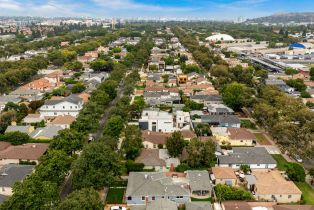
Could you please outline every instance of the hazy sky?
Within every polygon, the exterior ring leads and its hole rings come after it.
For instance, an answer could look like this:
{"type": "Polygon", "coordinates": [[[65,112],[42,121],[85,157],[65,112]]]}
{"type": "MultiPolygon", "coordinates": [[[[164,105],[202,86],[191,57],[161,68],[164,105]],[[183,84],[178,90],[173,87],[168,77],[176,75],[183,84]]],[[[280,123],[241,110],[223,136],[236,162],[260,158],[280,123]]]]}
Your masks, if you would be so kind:
{"type": "Polygon", "coordinates": [[[196,18],[231,19],[235,19],[241,16],[244,18],[259,17],[275,13],[290,12],[307,12],[314,11],[314,0],[50,0],[0,0],[0,15],[39,16],[55,17],[56,16],[68,16],[113,17],[125,17],[129,18],[136,17],[173,17],[196,18]]]}

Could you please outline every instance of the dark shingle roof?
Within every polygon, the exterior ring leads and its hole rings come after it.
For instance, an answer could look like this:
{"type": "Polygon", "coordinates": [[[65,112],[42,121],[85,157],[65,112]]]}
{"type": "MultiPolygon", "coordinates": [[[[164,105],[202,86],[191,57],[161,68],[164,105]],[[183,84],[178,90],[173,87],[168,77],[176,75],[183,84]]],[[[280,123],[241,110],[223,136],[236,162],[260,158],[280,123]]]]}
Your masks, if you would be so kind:
{"type": "Polygon", "coordinates": [[[11,165],[6,165],[0,169],[0,187],[12,187],[16,181],[22,181],[27,175],[31,174],[34,168],[34,166],[29,165],[25,165],[9,164],[11,165]]]}
{"type": "Polygon", "coordinates": [[[236,147],[234,148],[233,149],[233,153],[232,153],[228,155],[218,156],[219,163],[222,164],[276,164],[276,162],[273,158],[267,151],[264,147],[236,147]]]}

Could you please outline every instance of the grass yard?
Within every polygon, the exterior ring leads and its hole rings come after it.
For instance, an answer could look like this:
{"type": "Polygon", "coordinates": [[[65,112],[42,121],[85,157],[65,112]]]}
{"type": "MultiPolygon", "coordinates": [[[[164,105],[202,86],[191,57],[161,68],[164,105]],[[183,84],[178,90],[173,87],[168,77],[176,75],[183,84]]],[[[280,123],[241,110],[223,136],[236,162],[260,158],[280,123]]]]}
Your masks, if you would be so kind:
{"type": "Polygon", "coordinates": [[[313,188],[312,188],[307,184],[309,183],[303,182],[295,182],[295,183],[302,192],[303,198],[305,202],[305,204],[314,205],[314,192],[313,188]]]}
{"type": "Polygon", "coordinates": [[[282,171],[285,171],[286,169],[286,164],[288,163],[284,157],[280,154],[275,154],[271,156],[277,161],[277,168],[282,171]]]}
{"type": "Polygon", "coordinates": [[[211,197],[203,199],[193,198],[192,196],[191,201],[196,201],[207,202],[211,202],[211,200],[212,202],[211,197]]]}
{"type": "Polygon", "coordinates": [[[261,145],[270,145],[270,143],[263,133],[255,133],[256,138],[258,143],[261,145]]]}
{"type": "Polygon", "coordinates": [[[250,120],[242,119],[240,120],[241,124],[241,127],[250,129],[254,129],[255,130],[256,129],[256,125],[252,122],[250,120]]]}
{"type": "Polygon", "coordinates": [[[106,203],[109,204],[122,204],[123,200],[124,192],[125,192],[125,188],[109,188],[109,189],[106,199],[106,203]]]}

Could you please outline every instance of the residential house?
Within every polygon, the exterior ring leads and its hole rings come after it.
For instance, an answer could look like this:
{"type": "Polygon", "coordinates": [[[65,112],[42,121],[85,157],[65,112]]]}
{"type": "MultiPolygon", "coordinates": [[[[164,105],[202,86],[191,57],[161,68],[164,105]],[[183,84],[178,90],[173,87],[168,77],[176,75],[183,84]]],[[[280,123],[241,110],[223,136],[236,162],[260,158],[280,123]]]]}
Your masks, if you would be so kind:
{"type": "Polygon", "coordinates": [[[20,88],[17,89],[9,94],[11,96],[20,97],[18,98],[24,99],[30,101],[34,101],[41,100],[43,97],[43,93],[39,90],[27,90],[20,88]]]}
{"type": "Polygon", "coordinates": [[[159,155],[159,150],[157,149],[142,149],[140,156],[139,156],[135,159],[135,163],[140,163],[144,164],[144,169],[153,169],[156,171],[165,171],[166,165],[165,161],[160,158],[159,155]]]}
{"type": "Polygon", "coordinates": [[[223,167],[229,167],[238,169],[242,165],[246,165],[250,166],[251,169],[272,169],[276,168],[277,164],[277,163],[274,159],[267,151],[264,147],[232,147],[232,152],[227,155],[223,155],[217,156],[217,162],[218,166],[223,167]]]}
{"type": "Polygon", "coordinates": [[[208,115],[233,115],[234,113],[234,111],[230,108],[223,104],[210,104],[206,107],[206,111],[210,114],[208,115]]]}
{"type": "Polygon", "coordinates": [[[178,96],[174,95],[169,92],[144,92],[144,99],[146,103],[152,106],[161,105],[161,104],[166,105],[172,105],[180,102],[181,99],[180,96],[178,96]]]}
{"type": "MultiPolygon", "coordinates": [[[[145,130],[146,131],[142,131],[142,140],[144,148],[149,149],[165,148],[165,146],[167,138],[171,136],[171,133],[154,132],[145,130]]],[[[182,136],[183,136],[184,140],[189,141],[193,138],[195,138],[197,137],[195,133],[193,131],[189,130],[182,130],[184,131],[180,131],[182,136]]]]}
{"type": "Polygon", "coordinates": [[[188,79],[188,76],[183,74],[182,75],[178,75],[177,78],[177,80],[179,84],[183,84],[187,83],[188,79]]]}
{"type": "Polygon", "coordinates": [[[11,164],[19,164],[21,160],[22,161],[34,162],[38,163],[39,158],[47,151],[49,144],[39,143],[26,143],[28,144],[18,145],[16,146],[10,145],[0,151],[0,165],[11,164]]]}
{"type": "Polygon", "coordinates": [[[33,81],[22,86],[21,89],[28,90],[38,90],[43,92],[50,91],[51,91],[59,86],[60,86],[61,82],[53,83],[49,80],[45,78],[41,78],[33,81]]]}
{"type": "Polygon", "coordinates": [[[60,46],[64,47],[62,46],[67,46],[71,43],[67,41],[64,41],[60,43],[60,46]]]}
{"type": "Polygon", "coordinates": [[[280,172],[276,170],[260,171],[256,171],[258,170],[252,172],[256,179],[256,183],[251,183],[247,186],[253,193],[256,199],[266,201],[274,201],[280,203],[296,203],[300,201],[302,193],[296,185],[292,181],[288,181],[284,178],[280,172]]]}
{"type": "Polygon", "coordinates": [[[156,73],[149,73],[147,77],[147,80],[155,82],[162,82],[162,78],[160,74],[156,73]]]}
{"type": "Polygon", "coordinates": [[[21,121],[26,124],[39,123],[44,120],[44,117],[39,114],[29,114],[21,121]]]}
{"type": "Polygon", "coordinates": [[[84,56],[89,57],[91,57],[95,59],[98,58],[98,52],[96,51],[88,51],[90,52],[86,52],[84,55],[84,56]]]}
{"type": "Polygon", "coordinates": [[[34,169],[34,165],[25,165],[11,164],[7,164],[9,165],[5,165],[0,168],[0,185],[1,191],[0,189],[0,194],[6,196],[12,196],[13,193],[12,190],[13,187],[16,182],[20,182],[24,180],[28,175],[32,173],[34,169]]]}
{"type": "Polygon", "coordinates": [[[45,140],[49,140],[58,135],[59,131],[64,129],[65,125],[63,125],[63,127],[59,125],[49,125],[45,127],[39,127],[33,131],[30,135],[32,138],[36,139],[45,140]]]}
{"type": "Polygon", "coordinates": [[[138,206],[138,205],[130,207],[130,210],[177,210],[178,208],[176,203],[166,198],[162,198],[157,200],[149,202],[144,206],[145,205],[138,206]]]}
{"type": "Polygon", "coordinates": [[[191,120],[189,112],[177,111],[176,112],[176,127],[180,129],[189,130],[190,130],[190,126],[191,120]]]}
{"type": "Polygon", "coordinates": [[[189,170],[185,172],[187,174],[186,178],[187,177],[189,184],[189,188],[191,192],[191,196],[194,197],[210,197],[212,192],[212,186],[210,182],[209,173],[206,171],[189,170]]]}
{"type": "Polygon", "coordinates": [[[77,56],[77,61],[81,62],[82,63],[89,63],[93,61],[94,60],[96,59],[90,56],[77,56]]]}
{"type": "Polygon", "coordinates": [[[80,111],[83,107],[83,100],[79,97],[75,95],[70,95],[70,96],[57,100],[49,100],[45,101],[45,103],[39,110],[41,116],[48,117],[53,117],[66,115],[70,115],[76,117],[79,113],[80,111]]]}
{"type": "Polygon", "coordinates": [[[106,54],[105,55],[109,53],[110,50],[109,47],[105,47],[101,46],[97,48],[97,52],[100,53],[106,54]]]}
{"type": "Polygon", "coordinates": [[[136,158],[135,162],[144,164],[144,169],[153,169],[156,171],[160,171],[162,172],[169,171],[171,167],[177,167],[180,163],[179,159],[177,158],[171,158],[168,153],[169,152],[165,149],[142,149],[140,156],[136,158]]]}
{"type": "Polygon", "coordinates": [[[29,134],[34,131],[34,127],[32,126],[25,126],[15,125],[11,125],[9,126],[8,126],[5,132],[5,133],[12,132],[19,132],[27,134],[29,134]]]}
{"type": "Polygon", "coordinates": [[[153,202],[162,199],[167,199],[174,202],[178,204],[188,203],[190,200],[190,193],[188,187],[188,182],[184,183],[176,182],[176,176],[167,176],[167,174],[162,172],[130,172],[128,179],[128,183],[126,192],[125,197],[126,195],[126,201],[127,205],[144,205],[150,202],[153,202]]]}
{"type": "Polygon", "coordinates": [[[200,104],[204,104],[205,107],[206,105],[206,107],[211,104],[221,104],[223,103],[222,98],[220,95],[200,95],[196,93],[195,95],[190,96],[190,100],[194,101],[195,102],[200,104]]]}
{"type": "Polygon", "coordinates": [[[240,121],[238,117],[234,115],[201,115],[201,121],[202,123],[206,123],[212,126],[223,127],[231,127],[240,128],[240,121]]]}
{"type": "Polygon", "coordinates": [[[224,201],[222,204],[223,209],[226,210],[252,210],[252,209],[248,204],[246,201],[224,201]]]}
{"type": "Polygon", "coordinates": [[[193,201],[185,204],[185,210],[211,210],[213,209],[211,204],[210,202],[200,201],[195,201],[193,202],[193,201]]]}
{"type": "Polygon", "coordinates": [[[0,96],[0,111],[1,113],[4,109],[7,103],[11,102],[17,104],[21,102],[21,100],[18,96],[10,95],[3,95],[5,96],[0,96]]]}
{"type": "Polygon", "coordinates": [[[228,144],[234,146],[251,146],[255,145],[256,141],[256,136],[249,131],[248,129],[244,128],[236,128],[218,127],[211,127],[212,134],[219,143],[220,144],[228,144]]]}
{"type": "Polygon", "coordinates": [[[70,126],[76,119],[76,118],[70,115],[67,115],[63,116],[58,116],[50,122],[48,124],[50,125],[59,126],[64,129],[70,128],[70,126]]]}
{"type": "Polygon", "coordinates": [[[85,83],[89,83],[93,81],[95,81],[99,84],[105,80],[109,77],[109,73],[104,72],[98,73],[90,72],[86,72],[88,73],[84,73],[81,77],[82,81],[83,79],[85,83]]]}
{"type": "Polygon", "coordinates": [[[163,111],[159,111],[159,109],[144,109],[142,113],[141,119],[139,119],[139,125],[142,130],[147,130],[157,132],[166,132],[164,133],[176,131],[175,130],[174,124],[173,122],[173,118],[172,114],[163,111]]]}
{"type": "Polygon", "coordinates": [[[211,170],[212,171],[211,178],[214,184],[225,184],[229,186],[235,186],[237,183],[237,177],[236,177],[234,169],[230,168],[222,167],[212,167],[211,170]]]}
{"type": "Polygon", "coordinates": [[[187,76],[187,77],[189,81],[199,78],[201,76],[199,74],[195,72],[190,72],[192,73],[188,73],[187,76]]]}

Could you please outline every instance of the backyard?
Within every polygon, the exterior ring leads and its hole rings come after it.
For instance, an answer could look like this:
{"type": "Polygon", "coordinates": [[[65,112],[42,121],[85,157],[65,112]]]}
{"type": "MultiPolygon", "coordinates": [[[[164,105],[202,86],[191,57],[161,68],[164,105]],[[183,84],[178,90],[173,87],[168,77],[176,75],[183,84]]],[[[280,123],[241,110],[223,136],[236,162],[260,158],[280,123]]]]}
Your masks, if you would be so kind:
{"type": "Polygon", "coordinates": [[[283,171],[287,170],[286,169],[286,164],[288,163],[286,159],[280,154],[275,154],[271,156],[277,161],[277,166],[278,170],[283,171]]]}
{"type": "Polygon", "coordinates": [[[256,138],[257,142],[261,145],[270,145],[270,143],[267,139],[263,133],[255,133],[256,138]]]}
{"type": "Polygon", "coordinates": [[[109,188],[109,189],[106,199],[106,203],[109,204],[122,204],[123,202],[123,198],[125,190],[125,188],[109,188]]]}
{"type": "Polygon", "coordinates": [[[304,182],[295,182],[295,183],[302,192],[303,193],[302,196],[303,194],[303,199],[305,202],[305,204],[309,204],[314,205],[314,189],[310,187],[308,183],[304,182]]]}

